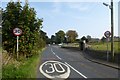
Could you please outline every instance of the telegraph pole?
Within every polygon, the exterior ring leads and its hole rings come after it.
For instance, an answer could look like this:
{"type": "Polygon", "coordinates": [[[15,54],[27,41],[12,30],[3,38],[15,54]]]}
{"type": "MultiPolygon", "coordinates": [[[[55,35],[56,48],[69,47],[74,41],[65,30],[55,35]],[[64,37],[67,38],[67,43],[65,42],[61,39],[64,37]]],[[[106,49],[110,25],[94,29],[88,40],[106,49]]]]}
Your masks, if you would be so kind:
{"type": "Polygon", "coordinates": [[[110,7],[111,11],[111,48],[112,58],[114,62],[114,25],[113,21],[114,23],[113,19],[114,21],[113,16],[113,0],[111,0],[111,9],[110,7]]]}
{"type": "Polygon", "coordinates": [[[114,62],[114,23],[113,10],[113,0],[111,0],[111,5],[104,3],[103,4],[103,5],[108,6],[109,6],[109,7],[111,11],[111,49],[112,59],[114,62]]]}

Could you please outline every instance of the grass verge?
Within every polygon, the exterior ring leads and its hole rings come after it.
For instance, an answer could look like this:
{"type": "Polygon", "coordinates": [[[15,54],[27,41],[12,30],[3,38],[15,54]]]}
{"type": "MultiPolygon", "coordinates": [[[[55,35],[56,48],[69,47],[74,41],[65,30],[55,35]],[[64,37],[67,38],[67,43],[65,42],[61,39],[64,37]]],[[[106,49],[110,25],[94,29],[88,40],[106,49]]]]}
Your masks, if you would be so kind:
{"type": "MultiPolygon", "coordinates": [[[[90,48],[94,50],[98,50],[105,51],[107,50],[107,43],[101,43],[103,42],[99,43],[95,43],[89,45],[92,46],[90,48]]],[[[115,53],[120,53],[120,47],[118,46],[120,43],[120,42],[114,42],[114,49],[115,53]]],[[[109,41],[108,46],[108,50],[111,51],[111,43],[109,41]]]]}
{"type": "Polygon", "coordinates": [[[26,60],[22,61],[15,61],[11,63],[4,66],[3,65],[2,74],[2,78],[36,78],[37,74],[37,67],[39,63],[41,56],[41,54],[44,49],[38,53],[41,53],[36,55],[35,55],[26,60]]]}

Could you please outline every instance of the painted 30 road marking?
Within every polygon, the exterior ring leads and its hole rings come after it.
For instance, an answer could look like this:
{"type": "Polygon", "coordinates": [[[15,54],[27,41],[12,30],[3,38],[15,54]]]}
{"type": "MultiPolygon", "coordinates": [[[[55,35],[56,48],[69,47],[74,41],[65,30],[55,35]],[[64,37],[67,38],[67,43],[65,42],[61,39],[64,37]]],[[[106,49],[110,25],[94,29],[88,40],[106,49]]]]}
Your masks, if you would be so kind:
{"type": "Polygon", "coordinates": [[[69,77],[70,73],[70,68],[65,64],[61,62],[57,61],[47,61],[45,62],[41,65],[39,69],[42,74],[46,77],[52,79],[54,79],[59,78],[57,79],[61,78],[64,78],[65,79],[69,77]],[[48,67],[45,69],[44,71],[44,67],[48,67]],[[59,70],[58,68],[59,66],[59,70]]]}

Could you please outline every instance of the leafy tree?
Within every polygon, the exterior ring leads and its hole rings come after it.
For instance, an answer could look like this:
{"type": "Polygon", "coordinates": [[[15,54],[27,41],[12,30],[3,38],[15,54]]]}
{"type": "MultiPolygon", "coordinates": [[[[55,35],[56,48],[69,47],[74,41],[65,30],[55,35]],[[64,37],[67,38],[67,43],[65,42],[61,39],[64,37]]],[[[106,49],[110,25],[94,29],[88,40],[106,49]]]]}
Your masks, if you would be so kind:
{"type": "Polygon", "coordinates": [[[26,56],[25,57],[32,55],[34,55],[34,53],[38,53],[37,52],[40,48],[45,47],[45,44],[44,37],[40,35],[40,31],[42,24],[43,20],[41,19],[36,18],[36,10],[35,12],[34,8],[30,8],[28,4],[24,4],[26,5],[22,7],[20,3],[19,2],[13,3],[15,2],[9,2],[7,5],[6,9],[3,11],[2,20],[3,18],[2,30],[3,34],[2,32],[3,37],[2,39],[3,45],[3,49],[4,49],[9,53],[15,53],[16,51],[16,37],[13,33],[13,29],[17,27],[21,29],[22,29],[22,34],[19,38],[19,54],[22,55],[22,54],[26,56]]]}
{"type": "Polygon", "coordinates": [[[46,44],[50,44],[51,40],[47,35],[46,40],[46,44]]]}
{"type": "Polygon", "coordinates": [[[88,43],[91,39],[91,36],[89,35],[87,35],[87,37],[88,43]]]}
{"type": "Polygon", "coordinates": [[[52,44],[56,42],[56,38],[53,34],[51,37],[51,42],[52,44]]]}
{"type": "Polygon", "coordinates": [[[65,37],[65,32],[61,30],[57,32],[56,35],[56,42],[58,43],[62,43],[64,41],[65,37]]]}
{"type": "Polygon", "coordinates": [[[63,43],[67,43],[67,38],[65,36],[63,43]]]}
{"type": "Polygon", "coordinates": [[[9,2],[6,8],[7,9],[3,11],[2,20],[3,18],[2,29],[3,34],[2,32],[3,38],[2,37],[3,44],[3,48],[9,52],[9,53],[13,53],[13,51],[14,51],[16,47],[15,48],[16,42],[16,38],[13,34],[13,31],[12,30],[16,27],[18,26],[18,22],[20,17],[20,13],[22,9],[20,8],[22,8],[19,3],[17,3],[11,2],[10,4],[9,2]]]}
{"type": "Polygon", "coordinates": [[[74,40],[78,43],[80,42],[80,39],[78,39],[74,40]]]}
{"type": "Polygon", "coordinates": [[[41,30],[40,31],[40,37],[47,43],[48,38],[47,33],[41,30]]]}
{"type": "Polygon", "coordinates": [[[107,39],[103,36],[101,39],[102,42],[105,42],[106,40],[107,39]]]}
{"type": "Polygon", "coordinates": [[[85,40],[87,44],[88,40],[84,35],[81,39],[82,41],[85,40]]]}
{"type": "Polygon", "coordinates": [[[73,30],[68,30],[66,34],[67,40],[67,41],[72,43],[75,42],[75,41],[78,36],[77,32],[73,30]]]}

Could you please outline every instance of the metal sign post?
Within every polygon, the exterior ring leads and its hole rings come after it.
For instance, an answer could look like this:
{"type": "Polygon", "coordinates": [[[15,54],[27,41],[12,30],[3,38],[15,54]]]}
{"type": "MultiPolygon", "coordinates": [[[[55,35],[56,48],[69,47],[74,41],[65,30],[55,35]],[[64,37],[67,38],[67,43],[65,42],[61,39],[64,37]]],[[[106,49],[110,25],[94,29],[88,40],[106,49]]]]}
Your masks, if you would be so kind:
{"type": "Polygon", "coordinates": [[[17,58],[18,60],[18,55],[19,47],[18,49],[19,45],[19,36],[17,36],[17,58]]]}
{"type": "Polygon", "coordinates": [[[107,61],[109,61],[109,55],[108,46],[109,38],[107,38],[107,61]]]}
{"type": "Polygon", "coordinates": [[[111,34],[110,31],[106,31],[104,34],[107,39],[106,41],[107,43],[107,61],[109,61],[109,55],[108,46],[109,38],[111,34]]]}
{"type": "Polygon", "coordinates": [[[13,33],[16,37],[17,35],[17,46],[16,44],[17,50],[16,49],[17,52],[17,60],[19,56],[19,51],[18,53],[19,49],[19,37],[22,33],[22,30],[18,28],[14,28],[16,29],[13,29],[13,33]]]}

